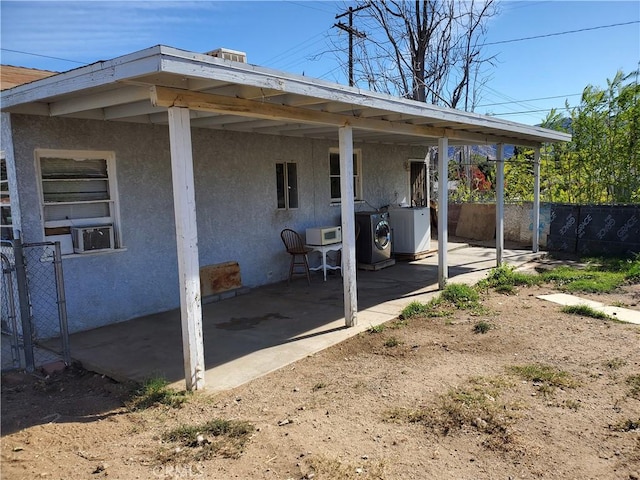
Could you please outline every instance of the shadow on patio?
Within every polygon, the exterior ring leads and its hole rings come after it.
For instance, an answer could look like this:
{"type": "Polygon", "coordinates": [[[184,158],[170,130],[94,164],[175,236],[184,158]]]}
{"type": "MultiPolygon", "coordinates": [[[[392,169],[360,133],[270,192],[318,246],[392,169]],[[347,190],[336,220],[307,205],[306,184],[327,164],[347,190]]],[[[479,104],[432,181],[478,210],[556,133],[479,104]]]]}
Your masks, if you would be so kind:
{"type": "MultiPolygon", "coordinates": [[[[344,327],[343,289],[340,275],[330,275],[324,283],[321,273],[313,276],[310,287],[302,277],[289,283],[283,282],[253,289],[247,294],[203,306],[203,327],[206,370],[205,378],[207,391],[218,391],[232,388],[333,345],[370,327],[395,318],[406,305],[414,300],[427,301],[437,293],[437,254],[418,261],[405,262],[377,271],[358,270],[358,326],[350,328],[344,327]]],[[[178,309],[70,335],[72,357],[87,369],[108,375],[117,380],[129,379],[139,381],[156,376],[164,377],[178,388],[184,388],[184,375],[180,318],[178,309]]],[[[449,277],[452,282],[476,283],[496,264],[494,248],[470,247],[465,244],[449,243],[449,277]]],[[[524,250],[504,250],[505,262],[519,265],[540,256],[524,250]]]]}

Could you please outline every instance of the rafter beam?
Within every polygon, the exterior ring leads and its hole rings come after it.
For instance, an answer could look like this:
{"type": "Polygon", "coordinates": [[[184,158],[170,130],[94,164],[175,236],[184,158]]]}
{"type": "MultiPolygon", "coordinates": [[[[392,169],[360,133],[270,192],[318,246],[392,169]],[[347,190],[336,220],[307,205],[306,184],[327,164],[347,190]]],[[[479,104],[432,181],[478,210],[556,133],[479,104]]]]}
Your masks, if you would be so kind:
{"type": "Polygon", "coordinates": [[[426,127],[419,127],[380,120],[365,119],[357,117],[312,110],[302,108],[228,97],[210,94],[196,93],[184,90],[156,87],[151,87],[151,101],[154,106],[163,107],[179,106],[192,109],[231,114],[253,118],[258,118],[282,121],[289,121],[340,127],[349,124],[356,128],[376,131],[409,134],[417,136],[442,136],[443,130],[435,131],[426,127]]]}
{"type": "Polygon", "coordinates": [[[149,97],[147,89],[140,87],[126,87],[102,92],[92,95],[82,96],[50,103],[49,108],[49,114],[52,116],[59,116],[73,114],[84,111],[105,108],[112,106],[125,104],[133,102],[142,101],[149,97]]]}
{"type": "Polygon", "coordinates": [[[104,109],[104,120],[112,120],[125,119],[128,117],[135,117],[141,115],[149,115],[155,113],[166,113],[166,109],[152,106],[148,101],[141,101],[132,103],[108,107],[104,109]]]}
{"type": "Polygon", "coordinates": [[[441,128],[375,119],[364,118],[345,114],[338,114],[270,103],[229,97],[158,86],[153,86],[150,90],[152,106],[169,108],[173,106],[218,113],[229,114],[254,118],[334,126],[338,127],[349,125],[357,129],[421,137],[441,138],[445,136],[453,140],[482,143],[512,143],[508,138],[450,130],[441,128]]]}
{"type": "Polygon", "coordinates": [[[197,118],[192,120],[192,126],[197,127],[215,127],[220,126],[221,128],[227,125],[231,125],[239,123],[243,123],[247,122],[246,117],[240,117],[232,115],[223,115],[217,115],[205,117],[197,118]]]}

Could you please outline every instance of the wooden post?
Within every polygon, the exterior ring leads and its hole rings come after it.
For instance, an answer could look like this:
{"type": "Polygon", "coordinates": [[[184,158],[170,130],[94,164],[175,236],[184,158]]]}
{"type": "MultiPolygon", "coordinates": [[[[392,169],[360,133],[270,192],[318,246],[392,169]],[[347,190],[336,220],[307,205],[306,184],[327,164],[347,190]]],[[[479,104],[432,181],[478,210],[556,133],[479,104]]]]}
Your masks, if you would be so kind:
{"type": "Polygon", "coordinates": [[[196,212],[189,108],[169,107],[168,112],[173,189],[179,278],[183,351],[186,386],[187,390],[204,389],[204,375],[205,371],[202,320],[196,212]]]}
{"type": "Polygon", "coordinates": [[[534,170],[534,194],[533,211],[532,234],[532,251],[536,254],[539,250],[540,230],[540,147],[535,147],[533,164],[534,170]]]}
{"type": "Polygon", "coordinates": [[[501,266],[503,258],[504,240],[504,144],[498,144],[496,154],[496,237],[496,261],[497,267],[501,266]]]}
{"type": "Polygon", "coordinates": [[[340,173],[341,203],[342,248],[343,286],[344,296],[345,326],[350,327],[357,325],[357,293],[356,270],[355,235],[355,225],[353,171],[353,134],[351,125],[345,125],[339,129],[340,173]]]}
{"type": "Polygon", "coordinates": [[[439,289],[444,289],[448,278],[447,252],[448,238],[448,147],[448,137],[442,137],[438,139],[438,277],[439,289]]]}

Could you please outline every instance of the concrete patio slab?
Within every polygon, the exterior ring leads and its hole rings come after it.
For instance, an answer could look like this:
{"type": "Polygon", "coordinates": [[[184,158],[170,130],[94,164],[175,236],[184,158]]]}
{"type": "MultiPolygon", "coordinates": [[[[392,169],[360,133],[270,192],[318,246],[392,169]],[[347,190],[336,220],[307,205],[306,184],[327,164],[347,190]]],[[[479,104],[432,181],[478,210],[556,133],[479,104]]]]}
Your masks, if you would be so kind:
{"type": "MultiPolygon", "coordinates": [[[[395,318],[407,304],[415,300],[425,302],[437,294],[437,254],[417,261],[398,262],[393,266],[377,271],[358,271],[358,326],[349,328],[344,327],[343,289],[341,275],[329,275],[325,283],[321,274],[313,275],[311,285],[302,279],[255,288],[246,294],[203,306],[203,328],[206,371],[205,375],[206,391],[213,392],[230,389],[338,343],[362,331],[395,318]]],[[[161,376],[178,388],[184,388],[184,373],[179,309],[173,310],[70,335],[71,356],[82,363],[85,368],[122,380],[142,381],[150,377],[161,376]]],[[[452,242],[449,246],[449,282],[473,284],[483,278],[496,265],[494,249],[470,246],[452,242]]],[[[542,256],[523,250],[504,250],[504,262],[519,265],[542,256]]]]}
{"type": "Polygon", "coordinates": [[[620,307],[606,305],[600,302],[594,301],[569,294],[560,293],[556,294],[541,295],[536,298],[538,298],[565,306],[585,305],[602,312],[617,320],[624,322],[636,324],[640,325],[640,311],[633,310],[620,307]]]}

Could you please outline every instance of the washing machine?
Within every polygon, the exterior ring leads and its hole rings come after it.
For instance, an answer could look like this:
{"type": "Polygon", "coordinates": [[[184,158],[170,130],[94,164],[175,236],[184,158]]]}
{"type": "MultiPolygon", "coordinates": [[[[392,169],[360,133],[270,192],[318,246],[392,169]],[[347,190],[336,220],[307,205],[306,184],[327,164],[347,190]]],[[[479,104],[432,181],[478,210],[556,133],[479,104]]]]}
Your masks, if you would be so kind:
{"type": "Polygon", "coordinates": [[[387,212],[356,212],[356,222],[359,227],[359,233],[356,244],[356,255],[359,263],[368,264],[373,264],[390,259],[391,255],[391,229],[389,225],[387,212]]]}

